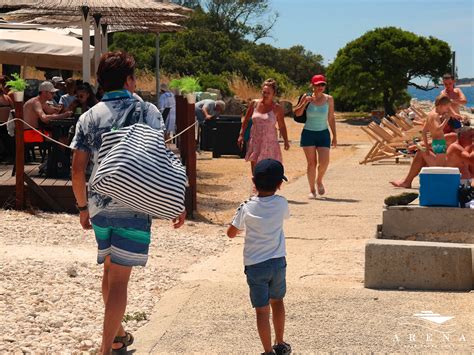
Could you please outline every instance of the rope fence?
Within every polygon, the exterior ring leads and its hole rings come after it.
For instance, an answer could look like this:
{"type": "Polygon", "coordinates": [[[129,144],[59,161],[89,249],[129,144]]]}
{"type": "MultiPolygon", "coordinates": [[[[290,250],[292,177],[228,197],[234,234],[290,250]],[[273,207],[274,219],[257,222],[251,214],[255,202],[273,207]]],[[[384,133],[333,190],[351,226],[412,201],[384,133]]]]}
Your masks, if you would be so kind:
{"type": "MultiPolygon", "coordinates": [[[[35,131],[46,139],[68,149],[72,149],[69,146],[50,137],[46,135],[45,134],[22,119],[18,118],[14,118],[6,122],[0,124],[0,127],[7,125],[15,121],[19,121],[22,122],[31,129],[35,131]]],[[[195,121],[194,123],[190,125],[180,132],[172,137],[166,140],[165,143],[168,143],[175,139],[193,127],[199,122],[195,121]]]]}

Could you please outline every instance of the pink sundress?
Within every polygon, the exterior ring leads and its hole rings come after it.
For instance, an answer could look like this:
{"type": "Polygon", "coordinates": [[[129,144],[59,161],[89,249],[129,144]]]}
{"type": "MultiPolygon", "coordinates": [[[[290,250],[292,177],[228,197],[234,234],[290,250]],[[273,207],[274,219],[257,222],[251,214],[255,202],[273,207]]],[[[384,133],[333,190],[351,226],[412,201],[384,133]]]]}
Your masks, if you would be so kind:
{"type": "Polygon", "coordinates": [[[261,113],[257,111],[256,106],[252,115],[252,125],[250,133],[250,139],[248,143],[245,160],[257,163],[262,160],[271,158],[282,162],[282,156],[280,146],[278,142],[278,138],[276,126],[277,119],[273,109],[267,113],[261,113]]]}

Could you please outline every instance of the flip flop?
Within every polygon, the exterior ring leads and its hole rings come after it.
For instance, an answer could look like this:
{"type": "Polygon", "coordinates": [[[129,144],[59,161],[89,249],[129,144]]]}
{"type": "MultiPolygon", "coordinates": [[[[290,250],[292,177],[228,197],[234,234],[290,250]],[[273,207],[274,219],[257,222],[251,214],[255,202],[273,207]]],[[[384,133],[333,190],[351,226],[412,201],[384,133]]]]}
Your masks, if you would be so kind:
{"type": "Polygon", "coordinates": [[[317,197],[316,192],[310,192],[308,195],[308,199],[316,199],[317,197]]]}
{"type": "Polygon", "coordinates": [[[113,342],[116,343],[122,343],[122,347],[117,349],[112,349],[112,354],[117,355],[123,355],[128,354],[127,349],[128,346],[133,344],[134,340],[134,338],[132,334],[128,332],[126,332],[124,336],[117,336],[115,337],[113,342]]]}

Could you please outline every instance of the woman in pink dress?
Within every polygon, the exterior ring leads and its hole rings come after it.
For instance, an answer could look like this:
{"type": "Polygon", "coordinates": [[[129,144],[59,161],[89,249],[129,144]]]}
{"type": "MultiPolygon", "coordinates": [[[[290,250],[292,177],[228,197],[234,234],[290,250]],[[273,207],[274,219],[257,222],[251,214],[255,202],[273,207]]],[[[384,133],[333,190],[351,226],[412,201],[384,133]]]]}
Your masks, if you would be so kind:
{"type": "Polygon", "coordinates": [[[251,116],[252,119],[252,125],[250,133],[250,139],[247,146],[246,161],[250,161],[253,173],[255,164],[264,159],[274,159],[282,162],[282,156],[277,134],[276,123],[284,140],[284,146],[285,150],[289,150],[289,144],[286,126],[284,119],[284,112],[283,107],[273,101],[276,93],[276,82],[272,79],[267,79],[262,86],[262,99],[254,101],[250,104],[243,122],[238,141],[239,146],[242,147],[244,140],[244,134],[248,125],[251,116]]]}

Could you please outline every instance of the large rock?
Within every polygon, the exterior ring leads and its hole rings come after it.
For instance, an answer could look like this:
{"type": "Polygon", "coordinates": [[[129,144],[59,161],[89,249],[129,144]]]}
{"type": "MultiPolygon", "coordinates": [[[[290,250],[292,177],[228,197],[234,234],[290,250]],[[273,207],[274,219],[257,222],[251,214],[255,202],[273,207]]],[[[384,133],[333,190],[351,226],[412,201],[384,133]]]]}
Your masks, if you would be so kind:
{"type": "Polygon", "coordinates": [[[246,102],[236,96],[232,98],[228,98],[224,100],[226,104],[226,108],[224,114],[229,115],[244,115],[247,108],[247,106],[246,102]]]}

